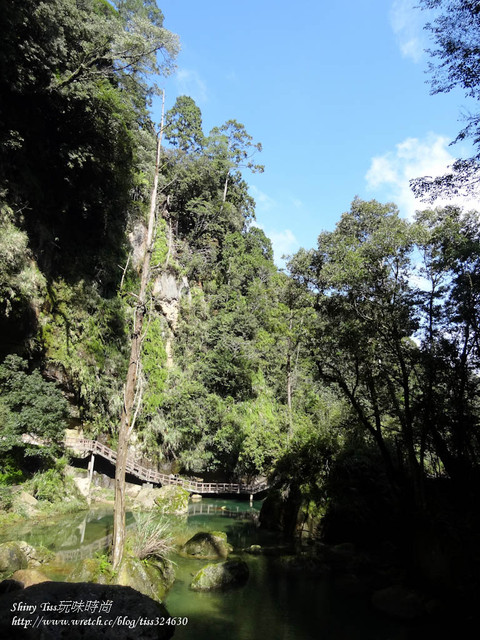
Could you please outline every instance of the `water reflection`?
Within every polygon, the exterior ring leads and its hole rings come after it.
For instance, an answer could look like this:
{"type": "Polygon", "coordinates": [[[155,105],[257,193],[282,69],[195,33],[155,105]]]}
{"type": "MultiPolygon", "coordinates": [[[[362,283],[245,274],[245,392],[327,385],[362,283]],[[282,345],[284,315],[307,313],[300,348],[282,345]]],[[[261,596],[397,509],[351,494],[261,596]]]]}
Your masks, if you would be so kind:
{"type": "MultiPolygon", "coordinates": [[[[178,541],[185,541],[199,531],[225,531],[234,549],[234,556],[245,560],[249,564],[250,578],[244,587],[224,592],[194,592],[189,589],[193,576],[207,561],[174,555],[176,566],[176,582],[165,600],[171,616],[189,617],[189,625],[175,629],[175,640],[301,640],[420,640],[431,636],[432,629],[423,630],[421,626],[409,626],[377,615],[370,609],[368,597],[348,597],[335,591],[328,577],[323,578],[287,573],[278,566],[275,557],[249,555],[242,550],[254,543],[269,546],[282,543],[277,534],[267,534],[258,527],[259,503],[218,499],[204,501],[190,505],[188,517],[168,516],[170,531],[178,541]]],[[[57,562],[44,572],[53,579],[66,579],[73,563],[80,557],[91,555],[111,536],[113,525],[112,509],[97,509],[52,519],[47,523],[28,523],[0,536],[0,542],[14,538],[25,540],[34,546],[42,545],[57,553],[57,562]]],[[[131,527],[135,521],[135,514],[127,513],[127,526],[131,527]]],[[[437,640],[447,637],[436,629],[434,634],[437,640]]]]}

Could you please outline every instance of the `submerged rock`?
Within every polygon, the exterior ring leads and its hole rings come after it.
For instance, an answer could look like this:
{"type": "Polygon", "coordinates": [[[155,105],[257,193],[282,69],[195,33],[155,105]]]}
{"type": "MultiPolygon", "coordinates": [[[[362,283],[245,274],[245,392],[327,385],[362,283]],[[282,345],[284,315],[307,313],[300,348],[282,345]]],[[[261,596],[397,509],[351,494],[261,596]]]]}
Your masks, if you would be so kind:
{"type": "Polygon", "coordinates": [[[276,559],[275,563],[277,567],[286,572],[318,577],[329,575],[330,571],[330,567],[320,558],[316,556],[308,554],[300,554],[296,555],[282,556],[276,559]]]}
{"type": "Polygon", "coordinates": [[[294,552],[294,547],[291,545],[283,545],[263,546],[254,544],[249,547],[245,548],[244,551],[252,555],[275,556],[292,555],[294,552]]]}
{"type": "Polygon", "coordinates": [[[418,618],[426,614],[424,599],[417,593],[399,585],[394,585],[375,592],[372,597],[372,603],[374,607],[383,613],[399,619],[410,620],[418,618]]]}
{"type": "Polygon", "coordinates": [[[186,542],[181,549],[182,553],[202,559],[227,558],[232,549],[231,545],[228,544],[226,533],[216,531],[214,532],[199,532],[186,542]]]}
{"type": "Polygon", "coordinates": [[[236,560],[221,563],[206,565],[196,574],[191,584],[191,590],[202,591],[227,589],[243,585],[247,582],[249,575],[248,565],[244,561],[236,560]]]}
{"type": "Polygon", "coordinates": [[[173,636],[174,625],[160,624],[161,619],[165,621],[170,617],[164,606],[129,587],[119,586],[109,586],[87,583],[71,583],[45,582],[0,597],[0,638],[20,638],[26,640],[58,640],[66,638],[70,640],[133,640],[167,640],[173,636]],[[72,612],[67,610],[42,611],[40,605],[47,603],[58,608],[60,603],[71,602],[95,603],[99,605],[94,611],[87,609],[72,612]],[[14,615],[33,622],[36,618],[38,612],[41,619],[36,629],[12,626],[14,615]],[[60,619],[66,621],[61,625],[50,623],[60,619]],[[23,608],[19,615],[19,602],[23,608]],[[100,604],[107,605],[100,611],[100,604]],[[122,624],[113,624],[120,619],[122,624]],[[147,621],[141,625],[139,619],[147,621]],[[37,607],[34,610],[25,607],[37,607]],[[36,611],[30,615],[28,611],[36,611]]]}
{"type": "Polygon", "coordinates": [[[251,547],[246,548],[245,551],[250,554],[255,555],[261,555],[263,554],[263,550],[261,545],[253,544],[249,546],[251,547]]]}

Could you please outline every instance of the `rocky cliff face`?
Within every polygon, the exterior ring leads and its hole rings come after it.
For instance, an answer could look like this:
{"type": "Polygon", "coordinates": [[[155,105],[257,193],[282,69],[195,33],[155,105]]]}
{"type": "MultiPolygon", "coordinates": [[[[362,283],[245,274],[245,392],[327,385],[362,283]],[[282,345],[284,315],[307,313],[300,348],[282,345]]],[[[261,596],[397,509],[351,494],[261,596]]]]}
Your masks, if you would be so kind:
{"type": "Polygon", "coordinates": [[[185,276],[181,276],[168,272],[164,272],[155,279],[153,287],[153,294],[156,308],[159,309],[165,318],[171,331],[175,333],[178,322],[180,300],[182,296],[191,294],[188,281],[185,276]]]}
{"type": "MultiPolygon", "coordinates": [[[[165,347],[167,355],[167,367],[171,367],[173,363],[173,349],[172,344],[178,323],[180,308],[180,301],[183,296],[191,294],[187,277],[178,275],[175,270],[167,266],[164,270],[156,275],[153,281],[152,292],[154,300],[155,309],[161,313],[166,322],[167,329],[165,337],[165,347]]],[[[131,259],[134,267],[140,270],[146,247],[146,240],[147,228],[141,223],[137,223],[129,236],[132,249],[131,259]]]]}

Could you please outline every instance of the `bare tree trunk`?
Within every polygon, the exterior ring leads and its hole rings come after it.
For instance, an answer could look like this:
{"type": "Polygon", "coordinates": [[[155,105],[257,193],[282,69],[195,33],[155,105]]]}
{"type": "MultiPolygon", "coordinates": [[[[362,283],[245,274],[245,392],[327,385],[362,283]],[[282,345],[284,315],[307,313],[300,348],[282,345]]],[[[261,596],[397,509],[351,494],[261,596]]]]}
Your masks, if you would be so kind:
{"type": "Polygon", "coordinates": [[[137,383],[140,365],[143,323],[146,311],[146,295],[149,276],[151,255],[153,248],[153,238],[157,200],[158,181],[162,138],[164,122],[164,96],[163,94],[161,126],[157,137],[156,160],[153,188],[151,194],[146,246],[145,254],[142,266],[140,289],[136,305],[130,357],[124,393],[124,399],[119,430],[119,436],[116,465],[112,564],[114,569],[118,568],[123,556],[125,537],[125,480],[128,445],[141,399],[137,383]]]}
{"type": "Polygon", "coordinates": [[[293,434],[292,402],[292,389],[293,377],[291,357],[292,345],[291,335],[292,325],[293,321],[291,316],[290,318],[289,326],[290,334],[287,341],[287,352],[286,375],[287,408],[288,414],[289,427],[288,432],[288,438],[290,439],[293,434]]]}

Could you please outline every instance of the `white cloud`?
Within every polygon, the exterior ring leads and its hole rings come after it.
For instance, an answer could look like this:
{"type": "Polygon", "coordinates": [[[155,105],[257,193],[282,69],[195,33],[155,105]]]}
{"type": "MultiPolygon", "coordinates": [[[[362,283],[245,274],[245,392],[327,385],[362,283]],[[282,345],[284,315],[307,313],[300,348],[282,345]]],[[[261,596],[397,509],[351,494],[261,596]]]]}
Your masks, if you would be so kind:
{"type": "Polygon", "coordinates": [[[250,185],[250,190],[253,197],[255,199],[257,211],[262,211],[264,212],[269,211],[277,205],[274,199],[254,185],[250,185]]]}
{"type": "Polygon", "coordinates": [[[284,255],[289,255],[295,252],[300,247],[298,240],[290,229],[286,229],[282,231],[274,231],[266,232],[266,234],[271,240],[275,258],[275,261],[277,265],[283,266],[283,262],[280,258],[284,255]]]}
{"type": "MultiPolygon", "coordinates": [[[[276,265],[282,269],[285,265],[285,261],[281,259],[283,255],[291,255],[300,248],[300,244],[293,232],[289,229],[277,230],[279,229],[273,229],[267,224],[260,223],[255,220],[250,224],[263,230],[268,238],[271,240],[276,265]]],[[[254,185],[250,185],[250,191],[256,202],[256,210],[260,215],[265,214],[264,219],[272,219],[270,212],[275,210],[275,219],[278,221],[285,209],[284,205],[290,201],[292,206],[298,209],[304,205],[299,199],[292,196],[286,196],[282,199],[282,203],[280,206],[277,201],[254,185]]]]}
{"type": "Polygon", "coordinates": [[[179,69],[175,77],[176,82],[179,95],[187,95],[193,98],[197,102],[204,103],[208,100],[207,93],[207,86],[196,71],[182,68],[184,69],[179,69]]]}
{"type": "MultiPolygon", "coordinates": [[[[412,217],[415,211],[419,209],[425,209],[428,205],[414,197],[409,185],[411,179],[424,176],[436,177],[444,174],[448,166],[452,164],[455,159],[450,153],[447,148],[450,141],[444,136],[431,133],[423,139],[413,138],[408,138],[395,146],[395,150],[373,158],[369,169],[366,175],[367,186],[371,191],[378,190],[382,191],[381,199],[392,199],[398,206],[403,216],[412,217]]],[[[456,204],[469,208],[475,208],[479,205],[474,201],[463,198],[454,198],[450,199],[438,199],[434,202],[434,206],[441,206],[447,204],[456,204]]]]}
{"type": "Polygon", "coordinates": [[[289,228],[281,231],[273,230],[269,230],[262,224],[255,220],[250,223],[252,227],[257,227],[263,230],[265,234],[271,241],[274,254],[274,260],[276,265],[282,269],[285,265],[285,260],[281,259],[283,255],[291,255],[297,251],[300,247],[300,244],[294,234],[289,228]]]}
{"type": "Polygon", "coordinates": [[[420,62],[427,44],[427,39],[423,29],[425,21],[423,12],[416,8],[417,0],[394,0],[390,13],[390,22],[397,39],[402,55],[412,60],[416,63],[420,62]]]}

